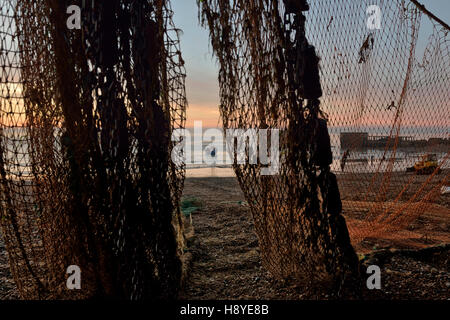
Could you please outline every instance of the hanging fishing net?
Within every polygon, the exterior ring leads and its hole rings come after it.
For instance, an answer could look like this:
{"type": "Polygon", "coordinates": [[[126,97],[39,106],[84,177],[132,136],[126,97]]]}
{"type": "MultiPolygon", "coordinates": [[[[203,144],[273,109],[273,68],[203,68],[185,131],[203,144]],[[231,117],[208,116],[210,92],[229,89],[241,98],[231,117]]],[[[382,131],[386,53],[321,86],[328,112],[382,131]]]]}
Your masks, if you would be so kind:
{"type": "Polygon", "coordinates": [[[172,22],[170,2],[121,0],[101,1],[41,1],[1,0],[0,9],[0,126],[1,224],[13,276],[22,297],[28,299],[58,298],[69,299],[100,297],[135,299],[167,298],[176,296],[182,275],[182,258],[184,242],[179,204],[184,178],[184,167],[174,166],[170,159],[172,147],[171,134],[174,129],[183,128],[185,121],[184,63],[179,49],[178,32],[172,22]],[[68,290],[66,286],[67,268],[73,264],[81,268],[82,290],[68,290]],[[78,4],[82,12],[81,30],[67,28],[67,7],[78,4]]]}
{"type": "MultiPolygon", "coordinates": [[[[210,30],[212,48],[218,60],[222,119],[225,129],[278,129],[280,146],[276,173],[265,175],[261,164],[234,164],[234,169],[252,211],[264,265],[274,276],[300,283],[323,284],[339,295],[348,288],[357,293],[359,266],[353,247],[369,237],[393,235],[420,217],[426,209],[438,207],[450,214],[448,206],[441,206],[441,188],[449,184],[449,31],[434,19],[430,30],[420,26],[426,18],[418,6],[407,0],[382,1],[280,0],[203,0],[199,2],[203,24],[210,30]],[[368,26],[368,7],[380,7],[381,21],[379,29],[368,26]],[[341,212],[357,212],[363,218],[346,223],[341,212]]],[[[178,40],[178,30],[173,26],[171,8],[167,1],[112,0],[108,1],[44,1],[0,0],[0,150],[1,226],[13,275],[22,298],[63,298],[118,297],[135,299],[175,297],[181,281],[184,241],[179,206],[185,167],[171,162],[173,130],[183,128],[185,120],[184,70],[178,40]],[[81,267],[83,290],[66,290],[67,269],[71,264],[81,267]],[[83,11],[81,30],[67,29],[68,6],[77,4],[83,11]]],[[[270,130],[268,151],[276,137],[270,130]]]]}
{"type": "MultiPolygon", "coordinates": [[[[355,246],[369,237],[395,234],[420,216],[428,206],[439,200],[441,189],[448,182],[450,65],[448,30],[432,20],[431,34],[420,27],[423,16],[418,7],[409,1],[336,1],[318,0],[304,1],[276,0],[256,1],[199,0],[201,22],[210,30],[211,45],[220,67],[220,110],[224,128],[280,129],[280,160],[277,174],[267,176],[262,174],[262,165],[233,163],[234,169],[251,209],[260,243],[263,263],[275,276],[286,279],[332,280],[338,293],[347,278],[357,277],[357,268],[352,247],[349,243],[346,224],[340,212],[357,212],[363,216],[357,222],[349,223],[351,241],[355,246]],[[419,46],[418,39],[421,30],[428,42],[419,46]],[[413,166],[421,160],[428,167],[424,170],[413,166]],[[373,17],[377,13],[381,13],[380,29],[373,17]]],[[[449,208],[441,207],[449,213],[449,208]]]]}
{"type": "MultiPolygon", "coordinates": [[[[335,176],[330,170],[331,158],[331,148],[325,120],[321,117],[320,102],[322,91],[319,76],[319,59],[306,34],[304,12],[308,7],[302,2],[285,3],[276,1],[200,1],[200,7],[203,24],[209,28],[212,46],[220,65],[219,77],[221,101],[220,109],[224,127],[228,129],[279,129],[280,158],[277,174],[265,175],[260,164],[233,164],[236,174],[252,211],[260,244],[263,263],[276,277],[298,281],[307,281],[314,285],[325,284],[338,294],[344,287],[356,285],[358,274],[358,261],[350,243],[345,221],[341,214],[341,204],[335,176]]],[[[270,136],[268,149],[274,152],[270,145],[275,142],[270,136]]]]}
{"type": "Polygon", "coordinates": [[[307,19],[307,34],[320,56],[321,83],[324,92],[321,102],[321,108],[327,116],[333,149],[333,159],[332,170],[337,174],[345,211],[361,213],[362,220],[349,223],[352,241],[355,245],[368,238],[381,237],[395,238],[397,232],[406,228],[428,210],[449,214],[450,209],[441,196],[441,188],[449,184],[450,126],[450,40],[448,27],[429,17],[412,1],[392,1],[311,1],[307,19]],[[370,17],[380,14],[380,28],[370,28],[370,17]]]}

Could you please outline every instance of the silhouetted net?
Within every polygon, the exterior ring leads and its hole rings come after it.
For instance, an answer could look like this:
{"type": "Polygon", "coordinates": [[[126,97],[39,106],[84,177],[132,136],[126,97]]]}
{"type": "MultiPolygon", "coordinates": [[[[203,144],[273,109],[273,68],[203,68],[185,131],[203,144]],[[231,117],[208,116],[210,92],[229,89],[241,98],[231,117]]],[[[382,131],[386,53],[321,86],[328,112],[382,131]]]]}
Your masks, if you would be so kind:
{"type": "MultiPolygon", "coordinates": [[[[264,265],[277,277],[296,281],[325,282],[339,296],[344,288],[357,292],[359,265],[350,241],[355,245],[369,237],[394,236],[429,209],[449,212],[448,206],[441,205],[441,188],[449,183],[449,32],[433,21],[430,35],[421,25],[423,14],[407,0],[342,1],[311,0],[308,7],[304,0],[199,0],[203,22],[210,30],[212,45],[220,66],[221,117],[225,128],[250,129],[280,129],[280,161],[277,174],[264,176],[261,165],[233,165],[254,217],[264,265]],[[381,30],[367,27],[367,7],[378,4],[382,13],[381,30]],[[357,212],[363,219],[349,221],[350,237],[342,212],[357,212]]],[[[0,0],[0,152],[1,224],[11,269],[23,298],[57,298],[120,297],[132,299],[175,297],[181,280],[184,241],[179,206],[185,168],[171,163],[171,131],[184,127],[185,115],[184,69],[169,2],[160,0],[58,1],[0,0]],[[80,265],[82,272],[82,291],[66,290],[67,266],[80,265]],[[69,30],[66,25],[68,5],[79,5],[82,9],[82,30],[69,30]]]]}
{"type": "MultiPolygon", "coordinates": [[[[449,184],[450,126],[449,120],[450,104],[450,45],[449,30],[427,17],[410,1],[319,1],[310,2],[311,9],[307,14],[307,34],[320,56],[321,83],[324,92],[321,105],[328,118],[334,156],[333,171],[338,173],[338,179],[345,211],[362,214],[363,222],[350,221],[349,226],[353,244],[357,244],[365,239],[379,236],[395,238],[399,230],[403,230],[427,211],[450,214],[450,209],[441,196],[442,187],[449,184]],[[370,30],[366,25],[369,17],[367,10],[371,5],[377,5],[381,10],[381,29],[370,30]],[[424,157],[426,161],[425,166],[420,164],[424,157]]],[[[411,237],[412,233],[397,236],[411,237]]]]}
{"type": "Polygon", "coordinates": [[[169,1],[135,1],[131,0],[91,1],[43,1],[1,0],[0,5],[0,123],[1,223],[12,272],[21,296],[28,299],[47,298],[74,299],[78,298],[109,297],[134,299],[175,297],[179,289],[182,273],[182,260],[184,241],[179,204],[184,178],[184,166],[175,167],[170,158],[172,148],[171,131],[184,127],[186,102],[184,86],[184,64],[179,50],[178,33],[172,22],[172,13],[169,1]],[[66,286],[66,269],[74,264],[81,268],[82,290],[68,290],[66,286]],[[78,5],[82,10],[82,30],[69,30],[66,24],[69,15],[65,12],[70,5],[78,5]]]}
{"type": "Polygon", "coordinates": [[[280,159],[278,175],[262,176],[262,165],[237,164],[233,166],[251,209],[259,239],[264,263],[273,274],[281,278],[333,279],[338,294],[348,274],[357,275],[352,247],[348,243],[347,228],[340,212],[358,212],[362,217],[348,224],[353,245],[369,237],[395,235],[395,231],[403,229],[420,216],[433,202],[438,203],[442,186],[448,183],[449,129],[449,46],[448,31],[433,22],[432,33],[425,35],[429,42],[418,46],[419,32],[428,32],[420,27],[422,13],[409,1],[347,1],[313,0],[309,1],[271,0],[238,1],[230,0],[199,0],[201,20],[210,32],[212,47],[220,67],[220,109],[224,128],[241,128],[280,129],[280,159]],[[381,8],[381,30],[368,25],[369,17],[374,15],[373,9],[367,11],[372,4],[381,8]],[[426,170],[405,171],[429,154],[426,170]],[[336,175],[343,201],[342,206],[336,184],[336,175]],[[424,48],[423,59],[418,58],[424,48]]]}

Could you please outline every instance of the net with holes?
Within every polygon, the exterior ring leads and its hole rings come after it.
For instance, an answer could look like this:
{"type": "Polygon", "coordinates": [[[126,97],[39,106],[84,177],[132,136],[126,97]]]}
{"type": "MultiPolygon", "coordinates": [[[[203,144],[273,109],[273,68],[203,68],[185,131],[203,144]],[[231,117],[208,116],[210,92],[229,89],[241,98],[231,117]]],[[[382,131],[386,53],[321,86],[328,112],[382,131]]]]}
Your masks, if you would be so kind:
{"type": "MultiPolygon", "coordinates": [[[[334,155],[333,170],[339,173],[338,178],[344,205],[350,211],[366,212],[363,224],[350,227],[352,242],[356,244],[368,237],[391,236],[414,221],[434,204],[442,204],[441,188],[449,183],[450,127],[450,31],[425,15],[409,0],[392,1],[353,1],[345,2],[311,1],[307,27],[308,36],[320,55],[321,81],[324,93],[321,106],[328,117],[334,155]],[[367,26],[369,16],[372,12],[368,8],[376,4],[380,8],[381,20],[380,29],[370,30],[367,26]],[[428,169],[406,173],[428,155],[435,158],[428,169]]],[[[450,209],[446,206],[447,214],[450,209]]]]}
{"type": "Polygon", "coordinates": [[[315,0],[306,1],[274,0],[259,1],[205,0],[199,2],[202,22],[210,31],[211,45],[220,66],[220,109],[224,128],[280,128],[280,161],[278,175],[262,176],[260,165],[243,165],[235,163],[234,168],[251,208],[259,238],[264,263],[273,274],[282,278],[332,278],[338,291],[348,272],[355,274],[354,253],[347,236],[347,228],[341,216],[341,205],[334,182],[336,175],[345,211],[368,211],[361,224],[349,226],[352,243],[357,244],[366,238],[394,232],[410,224],[434,201],[438,201],[442,185],[448,183],[450,76],[449,36],[446,30],[435,22],[422,54],[418,44],[419,32],[427,33],[429,29],[420,29],[423,16],[416,6],[405,0],[383,1],[349,1],[315,0]],[[435,155],[437,164],[426,177],[405,171],[427,154],[435,155]],[[368,27],[369,14],[373,16],[373,4],[381,9],[381,29],[368,27]],[[329,143],[323,126],[326,118],[330,139],[329,143]],[[330,145],[334,156],[329,159],[330,145]]]}
{"type": "Polygon", "coordinates": [[[172,12],[168,1],[111,0],[107,1],[42,1],[0,0],[0,142],[1,224],[12,272],[21,296],[28,299],[49,298],[69,299],[99,297],[120,297],[130,299],[173,297],[179,288],[182,270],[183,238],[179,203],[184,177],[184,168],[169,161],[172,148],[171,131],[184,127],[186,102],[184,87],[184,65],[179,48],[177,31],[172,22],[172,12]],[[66,269],[72,265],[80,266],[82,274],[82,290],[69,291],[66,287],[66,269]],[[70,5],[78,5],[82,11],[82,30],[69,30],[66,23],[69,16],[66,11],[70,5]]]}

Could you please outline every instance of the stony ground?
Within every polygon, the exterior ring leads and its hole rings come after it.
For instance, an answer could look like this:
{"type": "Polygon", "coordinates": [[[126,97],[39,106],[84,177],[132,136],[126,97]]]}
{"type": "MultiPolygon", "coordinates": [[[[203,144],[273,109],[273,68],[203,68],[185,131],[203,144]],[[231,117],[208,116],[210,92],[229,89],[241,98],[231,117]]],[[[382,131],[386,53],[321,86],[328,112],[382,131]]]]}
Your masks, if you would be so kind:
{"type": "MultiPolygon", "coordinates": [[[[191,178],[186,180],[185,197],[197,199],[200,209],[192,214],[192,224],[196,234],[189,240],[189,250],[192,255],[187,281],[182,298],[190,299],[330,299],[326,292],[313,292],[305,285],[291,286],[275,279],[262,268],[258,243],[249,209],[235,178],[191,178]]],[[[450,300],[450,246],[443,246],[450,235],[450,222],[448,210],[439,210],[435,212],[426,213],[410,227],[418,235],[424,232],[426,236],[406,239],[369,239],[357,246],[357,250],[364,259],[366,265],[375,264],[382,268],[382,291],[364,291],[364,299],[421,299],[450,300]]],[[[18,297],[8,266],[4,246],[0,239],[0,299],[14,299],[18,297]]],[[[344,212],[348,221],[357,220],[359,216],[352,212],[344,212]]],[[[448,209],[449,195],[440,202],[448,209]]]]}
{"type": "MultiPolygon", "coordinates": [[[[186,181],[185,196],[198,199],[203,203],[202,208],[193,214],[193,223],[196,234],[190,242],[190,251],[193,256],[190,272],[190,277],[185,287],[183,298],[191,299],[330,299],[326,292],[312,293],[307,286],[293,287],[275,279],[262,268],[259,253],[258,243],[249,209],[246,204],[235,178],[193,178],[186,181]]],[[[416,245],[420,248],[440,245],[439,240],[417,238],[410,241],[389,241],[389,239],[372,239],[362,244],[358,250],[370,264],[378,264],[382,270],[382,291],[364,291],[364,299],[450,299],[450,246],[438,247],[431,252],[412,250],[412,255],[407,246],[416,245]],[[373,248],[377,253],[372,253],[366,248],[373,248]]],[[[421,227],[427,226],[427,215],[422,217],[421,227]]],[[[449,215],[445,218],[447,224],[443,230],[448,234],[449,215]]]]}
{"type": "Polygon", "coordinates": [[[16,291],[14,282],[11,275],[8,264],[7,255],[2,238],[3,237],[0,230],[0,300],[4,300],[17,299],[18,295],[16,291]]]}

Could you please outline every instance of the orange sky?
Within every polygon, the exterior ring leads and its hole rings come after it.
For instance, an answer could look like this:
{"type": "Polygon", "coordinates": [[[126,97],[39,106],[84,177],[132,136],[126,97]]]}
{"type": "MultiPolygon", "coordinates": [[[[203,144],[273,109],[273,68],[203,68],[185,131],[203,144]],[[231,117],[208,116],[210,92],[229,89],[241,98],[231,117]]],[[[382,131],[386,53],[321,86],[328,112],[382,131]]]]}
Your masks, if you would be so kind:
{"type": "Polygon", "coordinates": [[[187,111],[187,117],[186,128],[192,128],[194,124],[194,121],[203,121],[203,128],[212,128],[221,127],[221,124],[219,122],[219,110],[218,106],[215,108],[209,105],[195,104],[189,104],[187,111]]]}

